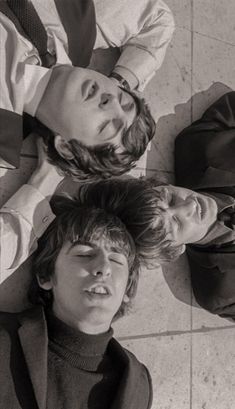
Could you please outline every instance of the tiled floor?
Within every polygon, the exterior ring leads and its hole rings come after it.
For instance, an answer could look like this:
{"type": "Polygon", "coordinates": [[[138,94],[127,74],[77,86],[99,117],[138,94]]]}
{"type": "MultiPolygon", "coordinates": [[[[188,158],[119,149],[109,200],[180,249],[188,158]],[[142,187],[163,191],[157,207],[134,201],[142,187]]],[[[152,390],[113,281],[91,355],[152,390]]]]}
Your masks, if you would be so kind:
{"type": "MultiPolygon", "coordinates": [[[[115,324],[116,334],[124,345],[132,350],[149,368],[153,377],[154,395],[153,409],[235,409],[235,323],[213,316],[197,307],[192,297],[186,257],[182,257],[176,264],[152,271],[143,271],[138,293],[132,313],[115,324]]],[[[169,48],[163,65],[145,91],[157,121],[157,132],[150,151],[141,162],[135,174],[144,173],[151,175],[157,172],[162,177],[173,182],[173,152],[174,138],[180,130],[194,119],[198,118],[209,105],[235,84],[235,3],[230,0],[166,0],[174,13],[176,22],[176,29],[172,43],[169,48]]],[[[0,181],[0,200],[2,204],[27,178],[35,164],[34,151],[30,142],[24,146],[21,170],[6,174],[0,181]]],[[[11,310],[18,309],[26,302],[22,282],[27,280],[26,267],[22,267],[15,275],[3,285],[0,291],[0,307],[11,310]]],[[[108,66],[105,62],[104,69],[108,66]]]]}

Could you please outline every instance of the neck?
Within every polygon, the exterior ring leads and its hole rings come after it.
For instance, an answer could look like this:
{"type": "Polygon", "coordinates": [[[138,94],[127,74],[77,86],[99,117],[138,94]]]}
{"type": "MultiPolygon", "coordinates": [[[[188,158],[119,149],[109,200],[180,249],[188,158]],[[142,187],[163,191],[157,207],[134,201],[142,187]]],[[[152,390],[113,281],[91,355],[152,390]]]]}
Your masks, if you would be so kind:
{"type": "Polygon", "coordinates": [[[99,323],[94,323],[89,321],[88,319],[86,320],[79,318],[70,313],[68,314],[64,311],[63,311],[55,305],[53,307],[53,312],[56,317],[67,325],[76,330],[78,330],[84,333],[85,334],[96,335],[101,334],[107,332],[110,328],[111,322],[99,323]]]}
{"type": "Polygon", "coordinates": [[[58,119],[57,111],[57,107],[58,103],[56,92],[56,86],[59,80],[60,82],[59,74],[59,70],[53,68],[51,72],[50,78],[45,89],[42,97],[38,106],[35,114],[36,118],[50,129],[55,131],[56,118],[58,119]]]}

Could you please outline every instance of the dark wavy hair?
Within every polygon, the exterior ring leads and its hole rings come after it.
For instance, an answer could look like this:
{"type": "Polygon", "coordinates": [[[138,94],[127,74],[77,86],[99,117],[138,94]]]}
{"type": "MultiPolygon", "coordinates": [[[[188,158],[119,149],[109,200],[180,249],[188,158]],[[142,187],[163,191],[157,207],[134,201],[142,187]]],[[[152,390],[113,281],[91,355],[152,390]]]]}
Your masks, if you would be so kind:
{"type": "Polygon", "coordinates": [[[34,304],[41,304],[47,307],[51,307],[53,302],[53,294],[52,290],[46,291],[39,286],[37,279],[42,283],[47,282],[54,273],[56,260],[64,243],[68,241],[73,242],[87,242],[99,239],[102,237],[128,258],[129,276],[126,292],[131,302],[123,302],[115,316],[115,319],[125,314],[130,307],[132,298],[136,295],[139,276],[139,262],[136,253],[134,241],[124,225],[118,217],[107,213],[106,211],[92,207],[82,206],[78,199],[62,196],[58,196],[53,199],[52,208],[56,217],[38,242],[38,248],[34,255],[32,267],[33,277],[31,285],[28,294],[30,302],[34,304]]]}
{"type": "Polygon", "coordinates": [[[137,160],[142,156],[155,133],[156,124],[151,114],[147,104],[143,98],[139,98],[133,91],[123,90],[133,96],[137,107],[137,114],[132,124],[122,137],[122,144],[124,148],[122,152],[118,152],[118,147],[109,143],[92,146],[87,146],[75,139],[68,140],[68,148],[74,156],[73,159],[67,159],[61,156],[57,151],[54,145],[54,133],[38,121],[36,126],[34,125],[35,131],[43,137],[47,147],[47,151],[50,162],[60,169],[64,175],[72,177],[76,181],[91,181],[108,178],[112,176],[119,176],[133,168],[137,160]]]}
{"type": "Polygon", "coordinates": [[[177,259],[182,252],[182,246],[176,246],[174,242],[169,238],[169,233],[166,228],[164,211],[160,203],[165,200],[162,193],[153,188],[167,184],[154,178],[148,179],[122,179],[114,178],[108,180],[85,184],[81,187],[78,193],[80,202],[84,205],[98,207],[116,215],[125,225],[134,239],[137,252],[141,262],[149,268],[154,267],[160,263],[168,262],[177,259]]]}

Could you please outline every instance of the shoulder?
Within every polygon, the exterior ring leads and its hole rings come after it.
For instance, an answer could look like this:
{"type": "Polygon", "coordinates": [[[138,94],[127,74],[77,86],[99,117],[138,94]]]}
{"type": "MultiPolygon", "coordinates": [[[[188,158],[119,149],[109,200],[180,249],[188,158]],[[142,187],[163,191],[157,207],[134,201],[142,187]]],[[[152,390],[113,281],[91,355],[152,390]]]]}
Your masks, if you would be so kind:
{"type": "Polygon", "coordinates": [[[19,325],[19,319],[18,321],[19,314],[17,313],[13,313],[0,311],[0,327],[6,329],[6,330],[10,330],[18,327],[19,325]]]}
{"type": "Polygon", "coordinates": [[[28,309],[21,312],[10,312],[0,311],[0,329],[2,329],[6,331],[10,334],[13,332],[17,331],[20,326],[26,322],[30,320],[30,321],[35,320],[40,320],[43,316],[43,311],[42,307],[33,307],[28,309]]]}
{"type": "Polygon", "coordinates": [[[144,364],[140,362],[134,354],[122,346],[119,342],[114,339],[110,343],[110,350],[113,356],[114,356],[122,362],[124,367],[124,373],[123,378],[124,382],[128,387],[128,395],[125,396],[127,403],[129,398],[135,396],[136,408],[150,408],[152,403],[153,395],[152,382],[150,374],[148,370],[144,364]]]}

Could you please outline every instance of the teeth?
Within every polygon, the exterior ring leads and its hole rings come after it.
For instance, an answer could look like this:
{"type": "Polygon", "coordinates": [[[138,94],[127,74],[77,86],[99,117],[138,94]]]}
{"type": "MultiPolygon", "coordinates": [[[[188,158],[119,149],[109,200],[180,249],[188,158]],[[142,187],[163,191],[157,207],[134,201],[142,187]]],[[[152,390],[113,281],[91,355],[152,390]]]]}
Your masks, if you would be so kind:
{"type": "Polygon", "coordinates": [[[203,202],[202,204],[200,200],[200,203],[198,200],[200,211],[200,216],[202,219],[204,214],[203,209],[203,202]]]}
{"type": "Polygon", "coordinates": [[[93,287],[90,291],[89,289],[89,292],[97,294],[108,294],[107,290],[103,287],[102,286],[98,286],[94,288],[93,287]]]}
{"type": "Polygon", "coordinates": [[[198,204],[199,212],[199,213],[201,217],[202,210],[200,204],[198,204]]]}

